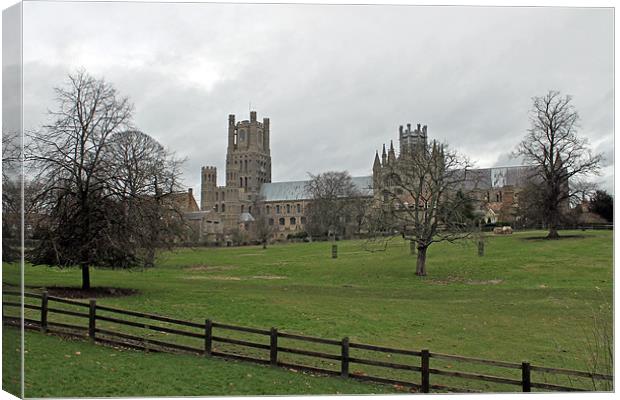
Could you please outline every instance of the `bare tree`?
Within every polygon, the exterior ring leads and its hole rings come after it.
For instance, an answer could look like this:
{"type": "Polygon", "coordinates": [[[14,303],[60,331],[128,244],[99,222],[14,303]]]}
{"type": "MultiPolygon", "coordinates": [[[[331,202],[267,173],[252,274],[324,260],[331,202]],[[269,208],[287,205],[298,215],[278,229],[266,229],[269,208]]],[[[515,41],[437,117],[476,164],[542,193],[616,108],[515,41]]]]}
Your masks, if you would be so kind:
{"type": "Polygon", "coordinates": [[[80,266],[82,273],[82,290],[90,289],[90,267],[128,268],[144,264],[144,259],[136,249],[149,248],[157,243],[148,244],[154,221],[167,221],[160,217],[160,196],[174,189],[179,166],[173,162],[172,166],[159,144],[144,134],[131,133],[132,106],[127,98],[120,96],[110,84],[92,77],[82,70],[69,76],[67,86],[55,89],[57,97],[57,109],[50,112],[54,122],[41,130],[28,135],[30,140],[28,158],[37,174],[36,182],[44,182],[38,196],[45,222],[39,232],[40,242],[28,257],[34,263],[61,266],[80,266]]]}
{"type": "Polygon", "coordinates": [[[265,199],[259,196],[255,198],[252,207],[254,220],[251,226],[252,233],[254,237],[258,242],[262,244],[263,249],[266,249],[270,239],[271,239],[275,231],[274,226],[269,224],[268,216],[263,213],[264,210],[262,205],[265,199]]]}
{"type": "Polygon", "coordinates": [[[354,232],[358,237],[362,235],[363,231],[367,228],[369,221],[369,215],[371,208],[372,203],[372,199],[361,195],[358,195],[352,198],[351,197],[349,208],[351,217],[353,221],[354,225],[354,232]]]}
{"type": "Polygon", "coordinates": [[[388,165],[383,178],[380,207],[386,207],[391,215],[393,229],[398,229],[403,238],[415,242],[417,247],[416,275],[423,276],[427,275],[426,264],[427,249],[434,243],[445,241],[452,242],[469,237],[475,229],[475,223],[471,205],[472,201],[472,192],[477,184],[470,172],[471,165],[468,160],[434,141],[432,144],[420,144],[416,151],[407,153],[395,163],[388,165]]]}
{"type": "Polygon", "coordinates": [[[20,235],[19,230],[21,223],[21,175],[20,171],[21,159],[21,141],[19,135],[15,133],[3,132],[2,139],[2,259],[6,262],[12,262],[18,260],[20,256],[19,245],[20,235]]]}
{"type": "Polygon", "coordinates": [[[353,199],[359,198],[361,194],[357,189],[348,172],[344,171],[332,171],[315,175],[309,174],[311,179],[307,183],[305,189],[311,200],[307,207],[307,226],[310,234],[314,236],[325,236],[335,238],[339,235],[343,235],[345,232],[347,221],[351,216],[351,203],[353,199]]]}
{"type": "Polygon", "coordinates": [[[263,249],[266,249],[269,241],[273,235],[274,231],[273,226],[269,225],[268,221],[267,221],[266,217],[258,215],[256,219],[254,225],[254,231],[256,239],[262,244],[263,249]]]}
{"type": "Polygon", "coordinates": [[[590,152],[587,139],[577,137],[577,124],[580,117],[571,102],[571,95],[562,97],[559,91],[549,91],[546,95],[533,98],[533,106],[530,113],[531,126],[528,132],[515,151],[515,156],[521,156],[526,161],[536,166],[536,175],[531,178],[537,178],[541,182],[539,186],[542,193],[541,202],[544,217],[549,230],[547,238],[554,239],[559,237],[558,228],[563,210],[568,208],[569,201],[575,194],[570,182],[593,173],[598,173],[602,155],[590,152]]]}
{"type": "Polygon", "coordinates": [[[180,167],[183,161],[178,159],[153,138],[142,132],[133,130],[116,133],[112,136],[110,149],[114,171],[109,185],[115,199],[123,204],[123,227],[127,233],[118,238],[117,247],[125,247],[124,253],[134,254],[134,259],[139,260],[147,267],[154,266],[155,250],[160,247],[169,248],[186,228],[180,207],[171,197],[181,189],[180,180],[180,167]]]}

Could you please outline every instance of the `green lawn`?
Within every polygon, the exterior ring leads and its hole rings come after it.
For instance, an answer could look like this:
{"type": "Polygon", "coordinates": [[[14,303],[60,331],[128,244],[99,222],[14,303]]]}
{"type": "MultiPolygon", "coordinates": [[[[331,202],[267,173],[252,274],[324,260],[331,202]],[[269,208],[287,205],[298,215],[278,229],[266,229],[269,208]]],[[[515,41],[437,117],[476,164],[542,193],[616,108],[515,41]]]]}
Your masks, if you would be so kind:
{"type": "MultiPolygon", "coordinates": [[[[98,304],[161,314],[199,322],[209,318],[220,322],[265,328],[273,326],[283,331],[332,338],[350,337],[352,341],[412,349],[518,362],[529,360],[532,364],[587,370],[587,343],[592,331],[592,322],[600,307],[611,304],[613,291],[613,235],[611,231],[561,232],[581,236],[557,241],[531,240],[532,236],[544,237],[544,232],[524,232],[506,236],[490,236],[487,242],[484,257],[478,257],[474,244],[434,244],[428,252],[428,278],[415,277],[415,258],[408,254],[409,248],[402,240],[393,240],[385,252],[365,252],[360,241],[339,242],[339,259],[330,259],[330,243],[275,245],[263,251],[260,247],[183,249],[161,255],[157,267],[147,271],[95,270],[91,273],[94,286],[113,286],[138,289],[140,294],[132,297],[99,299],[98,304]]],[[[57,285],[80,285],[79,270],[26,266],[25,284],[34,288],[57,285]]],[[[3,274],[4,282],[17,282],[16,271],[5,265],[3,274]]],[[[515,390],[482,383],[474,387],[484,390],[515,390]]],[[[446,362],[434,361],[435,367],[466,369],[446,362]]],[[[39,360],[33,358],[31,368],[36,370],[39,360]]],[[[461,380],[457,386],[468,387],[468,382],[461,380]]],[[[249,394],[260,393],[247,386],[249,394]]]]}
{"type": "MultiPolygon", "coordinates": [[[[85,341],[64,339],[27,331],[25,337],[27,352],[25,356],[25,397],[34,397],[180,396],[212,396],[253,394],[258,395],[291,395],[299,393],[316,394],[358,394],[395,392],[393,388],[380,385],[372,385],[331,377],[320,377],[252,364],[191,356],[149,353],[92,345],[85,341]]],[[[18,331],[14,328],[5,328],[3,334],[17,337],[18,331]]],[[[4,351],[16,351],[6,341],[4,351]]]]}

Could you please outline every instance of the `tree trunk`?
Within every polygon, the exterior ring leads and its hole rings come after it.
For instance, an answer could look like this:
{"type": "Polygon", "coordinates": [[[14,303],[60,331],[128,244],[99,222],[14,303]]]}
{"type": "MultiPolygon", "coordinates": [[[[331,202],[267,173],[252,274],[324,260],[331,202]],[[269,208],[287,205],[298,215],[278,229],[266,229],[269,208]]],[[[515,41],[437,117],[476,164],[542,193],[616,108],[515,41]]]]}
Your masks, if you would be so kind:
{"type": "Polygon", "coordinates": [[[154,267],[155,253],[154,247],[153,249],[152,247],[147,249],[147,253],[145,257],[144,266],[145,268],[149,268],[154,267]]]}
{"type": "Polygon", "coordinates": [[[267,240],[263,240],[262,244],[262,248],[265,249],[267,249],[267,240]]]}
{"type": "Polygon", "coordinates": [[[559,239],[559,234],[557,228],[555,224],[550,224],[549,226],[549,230],[548,234],[546,238],[549,239],[559,239]]]}
{"type": "Polygon", "coordinates": [[[421,276],[426,276],[426,256],[427,246],[423,246],[419,245],[418,248],[418,252],[416,270],[416,275],[421,276]]]}
{"type": "Polygon", "coordinates": [[[90,285],[90,273],[89,266],[87,265],[83,265],[81,266],[82,274],[82,290],[90,290],[91,286],[90,285]]]}

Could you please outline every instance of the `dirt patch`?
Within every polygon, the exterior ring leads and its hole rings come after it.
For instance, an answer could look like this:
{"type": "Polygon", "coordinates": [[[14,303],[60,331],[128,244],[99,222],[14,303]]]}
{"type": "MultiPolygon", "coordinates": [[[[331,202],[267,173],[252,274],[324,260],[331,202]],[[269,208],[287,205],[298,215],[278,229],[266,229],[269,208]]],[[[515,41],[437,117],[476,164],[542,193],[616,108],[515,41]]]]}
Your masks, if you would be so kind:
{"type": "Polygon", "coordinates": [[[288,278],[283,276],[267,275],[263,275],[261,276],[252,276],[253,279],[257,279],[274,280],[286,279],[288,278]]]}
{"type": "Polygon", "coordinates": [[[537,236],[521,237],[520,239],[522,240],[535,241],[551,241],[567,239],[577,239],[586,238],[586,236],[584,235],[561,235],[557,238],[553,239],[549,239],[545,237],[537,236]]]}
{"type": "Polygon", "coordinates": [[[204,276],[200,275],[196,276],[197,275],[193,275],[191,276],[187,276],[183,277],[183,279],[194,280],[208,280],[229,281],[240,281],[241,279],[240,277],[218,276],[204,276]]]}
{"type": "Polygon", "coordinates": [[[237,268],[239,267],[231,265],[221,266],[220,266],[198,265],[196,265],[188,267],[184,270],[191,271],[196,271],[198,272],[203,271],[207,272],[214,271],[223,271],[232,270],[237,268]]]}
{"type": "Polygon", "coordinates": [[[472,285],[495,285],[503,282],[503,280],[499,279],[491,279],[493,280],[477,281],[466,281],[465,284],[472,285]]]}
{"type": "Polygon", "coordinates": [[[456,284],[479,285],[494,285],[499,284],[504,281],[500,279],[484,280],[468,280],[463,278],[457,277],[450,277],[444,280],[435,280],[428,283],[441,285],[456,284]]]}
{"type": "Polygon", "coordinates": [[[123,297],[135,295],[139,293],[139,291],[135,289],[107,287],[94,287],[88,290],[84,290],[77,287],[65,287],[51,286],[43,289],[48,291],[49,295],[58,297],[79,299],[92,298],[123,297]]]}
{"type": "Polygon", "coordinates": [[[210,275],[206,276],[202,275],[192,275],[183,277],[183,279],[196,280],[206,280],[229,281],[237,281],[255,279],[270,280],[274,280],[287,279],[289,278],[283,276],[269,275],[264,275],[248,277],[234,277],[228,276],[210,275]]]}

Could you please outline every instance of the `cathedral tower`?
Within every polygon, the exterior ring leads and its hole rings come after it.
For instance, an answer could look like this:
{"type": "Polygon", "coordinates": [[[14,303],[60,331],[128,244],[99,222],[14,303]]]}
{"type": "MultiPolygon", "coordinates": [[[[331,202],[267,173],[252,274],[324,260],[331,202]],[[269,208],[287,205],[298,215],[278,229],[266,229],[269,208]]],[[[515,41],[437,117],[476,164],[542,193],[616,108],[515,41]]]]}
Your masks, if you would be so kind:
{"type": "Polygon", "coordinates": [[[250,121],[246,120],[235,123],[235,115],[229,115],[228,126],[228,145],[226,161],[226,187],[231,188],[242,188],[251,201],[259,194],[261,184],[271,182],[270,132],[270,125],[269,118],[263,118],[262,123],[257,121],[257,111],[250,111],[250,121]]]}
{"type": "Polygon", "coordinates": [[[209,210],[214,208],[216,203],[217,183],[217,171],[216,167],[208,166],[203,166],[201,170],[201,204],[200,208],[204,211],[209,210]]]}

